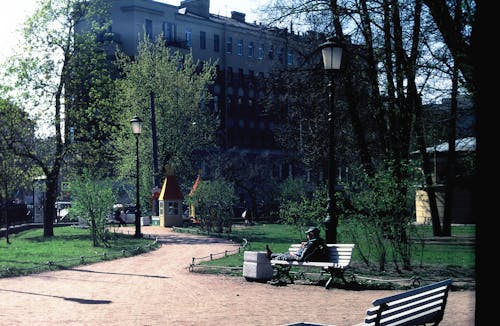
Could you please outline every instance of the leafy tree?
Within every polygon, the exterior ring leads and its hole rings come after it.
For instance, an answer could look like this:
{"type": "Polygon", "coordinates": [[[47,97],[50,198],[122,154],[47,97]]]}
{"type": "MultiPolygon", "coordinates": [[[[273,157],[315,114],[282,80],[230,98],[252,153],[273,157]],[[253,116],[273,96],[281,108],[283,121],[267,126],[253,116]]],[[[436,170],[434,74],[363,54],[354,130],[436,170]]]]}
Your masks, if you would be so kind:
{"type": "MultiPolygon", "coordinates": [[[[348,227],[347,231],[356,243],[370,243],[370,248],[357,248],[365,262],[369,264],[371,255],[376,255],[380,271],[384,270],[388,259],[388,248],[392,248],[393,255],[392,260],[396,266],[401,262],[404,269],[411,269],[411,246],[407,239],[401,239],[408,233],[414,213],[409,208],[414,200],[415,196],[413,191],[406,193],[406,205],[401,205],[399,192],[403,182],[403,186],[408,189],[414,189],[413,177],[402,181],[394,172],[394,163],[386,162],[384,166],[377,170],[374,176],[369,175],[361,169],[356,169],[356,181],[345,184],[345,197],[341,199],[343,206],[343,220],[348,227]],[[357,237],[365,237],[369,240],[356,241],[357,237]]],[[[415,164],[406,163],[402,165],[407,171],[407,175],[416,174],[417,170],[415,164]]]]}
{"type": "Polygon", "coordinates": [[[108,25],[106,21],[98,21],[93,24],[89,24],[89,32],[75,35],[76,27],[90,20],[89,16],[98,15],[101,9],[105,8],[102,1],[56,0],[42,0],[32,16],[25,23],[23,31],[24,38],[18,52],[10,60],[7,72],[15,81],[15,99],[25,104],[24,108],[32,120],[37,122],[36,135],[41,138],[46,138],[47,147],[36,152],[37,146],[30,146],[34,139],[28,139],[28,143],[19,143],[15,154],[31,160],[43,171],[46,177],[46,192],[44,210],[44,237],[53,237],[53,223],[55,216],[55,204],[59,191],[59,180],[66,156],[70,147],[69,131],[67,130],[66,117],[70,116],[72,95],[68,92],[73,78],[73,69],[77,63],[76,58],[78,51],[78,46],[84,40],[97,42],[96,36],[107,30],[108,25]]]}
{"type": "Polygon", "coordinates": [[[211,181],[206,181],[202,180],[199,184],[197,190],[193,195],[186,198],[187,204],[196,206],[196,214],[200,221],[200,227],[204,230],[208,231],[223,232],[224,228],[229,228],[230,231],[232,225],[231,220],[233,216],[233,206],[236,201],[236,197],[234,193],[234,186],[230,183],[222,179],[219,179],[211,181]]]}
{"type": "Polygon", "coordinates": [[[86,221],[89,226],[94,246],[104,245],[108,247],[108,232],[106,228],[106,217],[111,213],[113,204],[117,201],[112,185],[112,180],[100,178],[96,173],[85,170],[82,175],[73,179],[70,183],[70,189],[72,193],[72,205],[69,213],[86,221]]]}
{"type": "MultiPolygon", "coordinates": [[[[154,42],[147,37],[139,42],[137,56],[130,58],[123,54],[118,54],[118,62],[122,75],[118,82],[117,104],[123,109],[121,116],[122,126],[117,149],[123,155],[120,173],[125,179],[135,167],[135,152],[132,146],[129,120],[136,114],[143,120],[140,149],[142,163],[141,174],[142,186],[153,185],[153,167],[149,162],[153,162],[151,97],[154,96],[154,115],[156,119],[156,129],[159,165],[162,170],[159,177],[164,176],[167,170],[174,168],[181,184],[192,182],[208,152],[215,147],[215,133],[219,124],[217,114],[209,111],[205,104],[211,100],[209,88],[215,78],[215,65],[210,62],[196,62],[191,53],[172,52],[164,43],[160,35],[154,42]]],[[[143,189],[142,194],[150,189],[143,189]]]]}
{"type": "MultiPolygon", "coordinates": [[[[0,202],[4,208],[1,212],[5,215],[0,217],[0,225],[10,225],[9,217],[7,213],[7,203],[13,199],[15,193],[23,189],[31,188],[34,177],[38,176],[40,171],[31,165],[29,161],[16,154],[23,151],[23,146],[35,146],[34,128],[35,122],[31,120],[23,110],[12,102],[11,100],[0,98],[0,119],[3,123],[0,127],[0,202]]],[[[7,235],[6,240],[9,242],[7,227],[7,235]]]]}
{"type": "Polygon", "coordinates": [[[214,173],[215,178],[221,177],[234,184],[236,192],[239,198],[239,204],[244,205],[248,212],[250,219],[254,218],[262,214],[269,214],[277,209],[278,184],[276,178],[273,177],[273,171],[279,163],[266,153],[257,154],[249,152],[243,152],[233,149],[229,149],[220,154],[220,156],[214,157],[208,166],[214,173]]]}
{"type": "Polygon", "coordinates": [[[306,191],[306,182],[300,178],[296,179],[289,178],[281,184],[280,209],[280,221],[284,223],[296,226],[298,231],[303,232],[305,228],[312,226],[319,226],[323,225],[324,220],[326,213],[325,203],[327,198],[327,189],[326,185],[316,187],[312,192],[306,191]]]}
{"type": "MultiPolygon", "coordinates": [[[[266,11],[272,14],[275,21],[283,23],[301,16],[311,29],[322,33],[335,35],[344,49],[341,69],[336,75],[336,97],[335,132],[339,144],[348,144],[357,151],[352,164],[359,162],[371,178],[379,169],[386,166],[383,162],[388,161],[396,162],[392,167],[400,186],[398,194],[401,207],[406,204],[407,193],[412,191],[404,186],[408,176],[404,164],[408,161],[410,152],[417,148],[423,153],[422,167],[430,200],[435,235],[442,235],[430,176],[429,159],[425,157],[426,139],[425,134],[426,126],[421,123],[423,101],[432,99],[438,89],[444,94],[457,91],[466,94],[471,90],[468,83],[469,77],[457,87],[450,88],[448,83],[443,83],[443,76],[450,80],[455,79],[453,71],[446,60],[433,60],[442,48],[438,46],[443,41],[436,29],[435,14],[431,14],[421,2],[389,1],[314,1],[291,0],[287,1],[272,1],[266,11]]],[[[454,19],[461,22],[462,10],[471,15],[464,20],[468,23],[458,25],[459,41],[467,40],[474,24],[475,2],[452,2],[439,1],[429,5],[451,13],[451,7],[456,9],[454,19]]],[[[321,148],[324,137],[313,138],[303,134],[308,133],[307,122],[300,122],[301,130],[293,125],[288,137],[290,145],[297,141],[294,135],[299,134],[299,140],[316,139],[314,148],[321,148]]],[[[337,147],[335,157],[344,157],[337,147]]],[[[291,102],[290,109],[301,108],[291,102]]],[[[307,117],[301,110],[296,116],[307,117]]],[[[315,98],[314,93],[307,92],[311,98],[315,98]]],[[[311,145],[301,141],[302,146],[311,145]]],[[[402,222],[406,216],[400,216],[402,222]]],[[[325,122],[318,124],[321,128],[325,122]]],[[[449,28],[456,25],[448,24],[449,28]]]]}
{"type": "Polygon", "coordinates": [[[66,86],[65,125],[65,137],[71,145],[68,162],[71,170],[81,171],[85,169],[98,170],[107,175],[114,175],[115,162],[120,158],[115,149],[115,134],[120,125],[119,118],[121,109],[114,103],[115,77],[117,73],[110,52],[114,44],[113,34],[108,30],[110,18],[107,10],[109,3],[100,3],[101,7],[94,8],[85,16],[85,20],[78,24],[74,38],[74,43],[75,52],[71,59],[71,78],[66,86]],[[97,23],[98,28],[87,28],[90,21],[97,23]]]}

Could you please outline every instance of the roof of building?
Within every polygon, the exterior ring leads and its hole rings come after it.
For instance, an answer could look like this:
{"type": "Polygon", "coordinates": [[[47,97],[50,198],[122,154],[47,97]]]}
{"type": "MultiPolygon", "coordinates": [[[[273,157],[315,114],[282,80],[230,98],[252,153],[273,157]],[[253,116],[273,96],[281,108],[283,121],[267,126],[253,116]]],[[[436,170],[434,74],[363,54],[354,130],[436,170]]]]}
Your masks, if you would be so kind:
{"type": "Polygon", "coordinates": [[[184,197],[180,188],[178,184],[177,178],[173,175],[168,175],[165,179],[160,193],[159,200],[182,200],[185,198],[184,197]]]}
{"type": "MultiPolygon", "coordinates": [[[[460,152],[472,152],[476,150],[476,137],[465,137],[467,138],[456,139],[455,144],[455,151],[460,152]]],[[[435,153],[433,152],[441,153],[448,152],[449,149],[448,142],[446,142],[433,146],[431,146],[426,148],[427,153],[435,153]]],[[[412,154],[418,154],[420,151],[413,151],[412,154]]]]}
{"type": "Polygon", "coordinates": [[[192,196],[195,192],[198,187],[199,184],[201,180],[201,175],[198,175],[198,176],[193,185],[190,191],[189,196],[192,196]]]}

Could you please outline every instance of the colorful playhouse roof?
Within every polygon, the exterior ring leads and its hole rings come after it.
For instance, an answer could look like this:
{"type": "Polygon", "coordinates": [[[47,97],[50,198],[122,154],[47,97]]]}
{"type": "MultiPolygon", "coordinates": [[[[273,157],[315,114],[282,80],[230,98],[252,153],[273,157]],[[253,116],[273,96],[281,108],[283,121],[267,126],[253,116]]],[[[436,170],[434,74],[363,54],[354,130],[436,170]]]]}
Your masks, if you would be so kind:
{"type": "Polygon", "coordinates": [[[192,196],[195,192],[201,180],[201,175],[199,174],[192,187],[190,191],[189,196],[192,196]]]}
{"type": "Polygon", "coordinates": [[[176,177],[173,175],[171,175],[166,177],[163,183],[163,185],[160,193],[159,200],[183,200],[184,198],[179,186],[176,177]]]}

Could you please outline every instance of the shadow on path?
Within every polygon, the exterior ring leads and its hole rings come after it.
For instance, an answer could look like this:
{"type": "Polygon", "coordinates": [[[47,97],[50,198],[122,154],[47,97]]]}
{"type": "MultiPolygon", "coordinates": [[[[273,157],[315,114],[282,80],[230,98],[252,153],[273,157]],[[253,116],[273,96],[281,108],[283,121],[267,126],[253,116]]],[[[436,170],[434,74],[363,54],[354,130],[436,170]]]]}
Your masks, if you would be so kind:
{"type": "Polygon", "coordinates": [[[132,276],[144,277],[153,278],[158,278],[165,279],[170,277],[158,275],[134,274],[128,273],[105,272],[91,270],[78,268],[68,268],[65,270],[80,272],[94,273],[101,274],[115,275],[132,276]]]}
{"type": "Polygon", "coordinates": [[[76,302],[82,304],[109,304],[113,301],[109,300],[99,300],[87,299],[79,298],[67,297],[51,295],[44,294],[32,292],[28,292],[15,290],[0,289],[0,291],[17,293],[24,294],[25,294],[48,297],[57,298],[63,299],[63,300],[76,302]]]}

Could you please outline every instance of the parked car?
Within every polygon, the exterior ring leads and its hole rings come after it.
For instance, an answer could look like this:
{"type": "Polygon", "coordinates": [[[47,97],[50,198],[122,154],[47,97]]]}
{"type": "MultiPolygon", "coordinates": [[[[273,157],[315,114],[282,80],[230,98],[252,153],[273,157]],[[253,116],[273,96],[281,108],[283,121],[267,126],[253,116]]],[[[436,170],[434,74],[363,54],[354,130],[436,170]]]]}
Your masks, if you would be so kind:
{"type": "Polygon", "coordinates": [[[71,220],[69,216],[69,210],[71,207],[71,202],[67,201],[58,201],[55,203],[56,213],[57,213],[56,222],[68,222],[71,220]]]}
{"type": "Polygon", "coordinates": [[[136,207],[134,206],[126,206],[124,210],[125,210],[125,220],[127,224],[131,223],[134,224],[135,222],[135,213],[136,207]]]}

